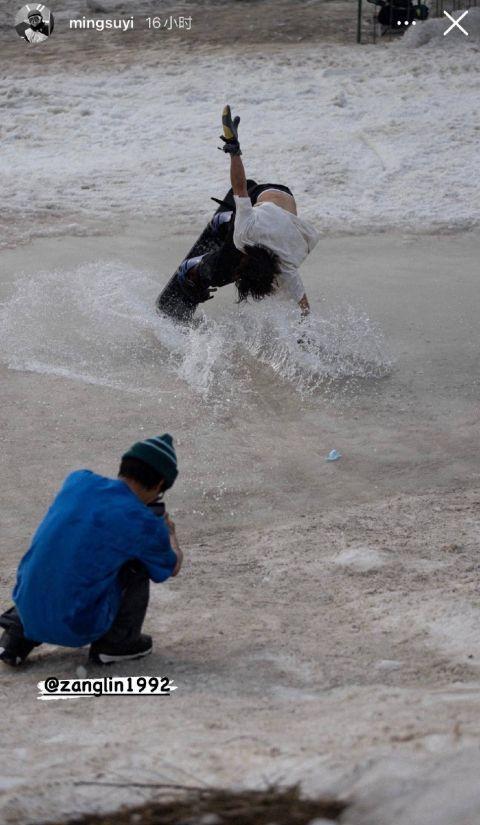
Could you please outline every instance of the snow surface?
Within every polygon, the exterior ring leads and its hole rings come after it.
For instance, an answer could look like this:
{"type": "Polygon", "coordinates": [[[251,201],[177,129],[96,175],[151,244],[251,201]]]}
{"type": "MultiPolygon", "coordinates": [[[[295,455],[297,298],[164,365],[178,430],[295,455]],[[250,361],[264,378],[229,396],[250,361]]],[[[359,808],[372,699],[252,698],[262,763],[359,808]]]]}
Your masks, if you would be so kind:
{"type": "Polygon", "coordinates": [[[81,231],[88,220],[101,218],[113,225],[126,216],[152,216],[181,228],[201,226],[210,209],[208,196],[224,194],[228,177],[225,158],[217,149],[219,109],[226,99],[242,116],[241,135],[248,175],[289,183],[298,197],[301,211],[315,220],[322,232],[366,232],[398,227],[421,233],[439,228],[462,229],[477,223],[480,217],[479,173],[480,71],[478,30],[480,11],[472,8],[468,17],[473,36],[439,36],[442,21],[432,20],[407,33],[400,43],[356,48],[334,45],[292,47],[282,54],[208,54],[157,50],[141,63],[142,51],[130,66],[119,64],[115,72],[102,61],[59,67],[46,61],[39,85],[38,66],[26,65],[23,76],[5,66],[0,79],[2,110],[0,171],[8,214],[22,220],[4,232],[4,244],[35,234],[81,231]]]}
{"type": "Polygon", "coordinates": [[[386,556],[373,547],[365,546],[358,546],[343,549],[334,559],[334,563],[338,566],[347,568],[353,572],[364,573],[376,570],[381,567],[386,563],[386,556]]]}
{"type": "Polygon", "coordinates": [[[4,244],[12,246],[31,235],[113,230],[109,237],[38,243],[3,252],[0,341],[9,370],[2,370],[5,433],[4,601],[7,605],[15,568],[51,492],[73,463],[111,473],[118,447],[159,425],[175,433],[182,457],[182,481],[170,500],[187,550],[186,575],[153,592],[149,623],[158,644],[150,662],[132,664],[131,674],[171,669],[181,686],[173,710],[152,709],[126,699],[98,704],[87,724],[82,703],[38,709],[34,687],[40,676],[83,674],[85,653],[44,649],[33,653],[31,670],[4,675],[4,767],[0,815],[10,822],[38,821],[144,801],[144,790],[128,787],[131,780],[239,784],[300,780],[307,790],[353,796],[347,825],[473,825],[479,813],[478,570],[478,491],[465,489],[478,473],[477,307],[473,234],[427,239],[372,236],[379,228],[423,232],[478,224],[479,39],[443,38],[438,21],[429,21],[396,43],[358,48],[328,44],[290,48],[282,54],[139,53],[128,67],[117,55],[62,64],[4,66],[0,73],[4,244]],[[287,314],[257,307],[237,316],[216,300],[221,315],[184,334],[160,323],[152,311],[159,279],[210,212],[209,196],[226,190],[226,161],[216,149],[218,111],[227,97],[242,115],[242,140],[248,173],[288,182],[323,232],[369,233],[365,238],[340,239],[342,253],[323,238],[321,287],[315,253],[305,267],[315,305],[328,279],[332,301],[313,325],[317,352],[301,350],[287,314]],[[322,397],[305,399],[288,386],[314,393],[324,377],[372,379],[390,373],[384,338],[362,310],[335,311],[335,300],[356,282],[370,312],[380,320],[399,356],[397,370],[385,383],[367,380],[350,415],[325,411],[322,397]],[[153,239],[112,232],[132,219],[155,218],[169,244],[155,237],[155,265],[145,254],[153,239]],[[335,443],[345,459],[327,466],[323,457],[335,443]],[[95,260],[83,260],[77,244],[92,250],[95,260]],[[102,789],[102,776],[125,786],[102,789]],[[139,254],[133,263],[120,241],[139,254]]]}

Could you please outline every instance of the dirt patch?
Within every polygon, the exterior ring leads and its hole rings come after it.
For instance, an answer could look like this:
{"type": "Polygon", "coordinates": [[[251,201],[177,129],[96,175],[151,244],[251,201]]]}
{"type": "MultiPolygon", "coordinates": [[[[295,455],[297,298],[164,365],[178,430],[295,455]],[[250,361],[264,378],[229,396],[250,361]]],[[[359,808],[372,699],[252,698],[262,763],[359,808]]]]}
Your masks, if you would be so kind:
{"type": "MultiPolygon", "coordinates": [[[[274,788],[258,791],[233,791],[221,789],[206,790],[200,789],[188,792],[182,797],[149,803],[143,806],[125,809],[101,815],[89,815],[70,821],[70,825],[137,825],[226,825],[230,823],[238,825],[306,825],[320,819],[336,821],[346,807],[346,803],[331,798],[315,799],[306,799],[301,797],[298,785],[284,789],[274,788]]],[[[65,821],[61,821],[54,825],[65,825],[65,821]]],[[[166,789],[171,795],[172,789],[166,789]]]]}

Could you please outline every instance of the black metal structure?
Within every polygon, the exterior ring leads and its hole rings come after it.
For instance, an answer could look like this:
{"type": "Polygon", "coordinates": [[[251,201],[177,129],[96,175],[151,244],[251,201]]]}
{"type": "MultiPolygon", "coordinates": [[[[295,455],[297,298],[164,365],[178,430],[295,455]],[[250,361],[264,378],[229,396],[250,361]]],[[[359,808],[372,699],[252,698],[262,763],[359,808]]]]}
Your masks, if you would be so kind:
{"type": "Polygon", "coordinates": [[[480,0],[367,0],[374,5],[373,14],[367,20],[364,12],[365,8],[363,0],[357,0],[357,44],[372,42],[376,43],[380,38],[386,37],[388,41],[395,37],[401,36],[411,24],[420,25],[426,18],[423,13],[418,11],[421,6],[428,7],[429,17],[442,17],[445,10],[451,13],[480,5],[480,0]]]}

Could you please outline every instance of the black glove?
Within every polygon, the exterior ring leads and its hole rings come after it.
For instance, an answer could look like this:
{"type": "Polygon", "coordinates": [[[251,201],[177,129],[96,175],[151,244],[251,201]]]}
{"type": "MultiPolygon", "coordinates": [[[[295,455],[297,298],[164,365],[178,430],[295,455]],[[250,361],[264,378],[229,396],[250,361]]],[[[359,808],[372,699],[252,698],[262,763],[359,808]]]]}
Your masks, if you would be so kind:
{"type": "Polygon", "coordinates": [[[202,303],[212,299],[216,296],[213,294],[217,291],[217,287],[207,286],[203,292],[199,293],[198,297],[199,303],[202,303]]]}
{"type": "Polygon", "coordinates": [[[223,111],[222,118],[223,134],[219,137],[224,143],[224,147],[219,147],[226,153],[233,155],[242,155],[238,138],[238,126],[240,122],[240,117],[236,116],[232,121],[230,106],[226,105],[223,111]]]}
{"type": "Polygon", "coordinates": [[[213,298],[217,288],[210,285],[208,280],[201,276],[194,279],[188,279],[188,272],[186,277],[181,285],[184,293],[194,304],[202,303],[213,298]]]}

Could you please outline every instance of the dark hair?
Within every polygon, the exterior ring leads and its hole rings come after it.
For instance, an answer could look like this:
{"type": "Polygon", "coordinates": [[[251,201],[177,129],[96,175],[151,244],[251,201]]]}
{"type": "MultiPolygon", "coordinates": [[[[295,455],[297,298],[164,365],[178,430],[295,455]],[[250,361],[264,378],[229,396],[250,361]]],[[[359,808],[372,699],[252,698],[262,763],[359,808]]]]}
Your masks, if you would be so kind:
{"type": "Polygon", "coordinates": [[[148,490],[157,486],[163,479],[161,475],[149,465],[143,461],[135,457],[122,458],[119,471],[119,476],[137,481],[143,487],[148,490]]]}
{"type": "Polygon", "coordinates": [[[266,247],[259,245],[246,245],[244,249],[244,257],[237,269],[238,276],[236,283],[238,294],[238,303],[245,301],[250,297],[258,301],[269,295],[273,294],[278,285],[277,276],[280,272],[280,259],[273,251],[266,247]]]}

